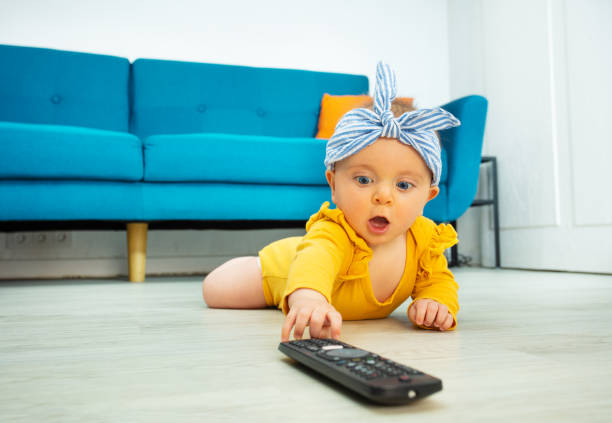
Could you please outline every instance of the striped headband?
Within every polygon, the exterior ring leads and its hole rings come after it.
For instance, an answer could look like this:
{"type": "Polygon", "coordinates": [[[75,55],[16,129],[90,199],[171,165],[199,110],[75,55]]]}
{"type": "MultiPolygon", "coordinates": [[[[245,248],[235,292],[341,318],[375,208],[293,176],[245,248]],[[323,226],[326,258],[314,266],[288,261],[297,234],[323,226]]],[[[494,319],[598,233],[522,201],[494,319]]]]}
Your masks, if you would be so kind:
{"type": "Polygon", "coordinates": [[[422,109],[405,113],[396,119],[391,111],[391,104],[396,95],[396,76],[393,70],[386,64],[381,61],[377,65],[375,94],[374,101],[374,111],[362,108],[352,110],[345,114],[337,124],[334,134],[328,141],[326,149],[325,165],[328,169],[332,169],[335,163],[358,152],[371,144],[381,137],[395,138],[407,145],[413,147],[422,158],[433,174],[432,186],[438,186],[442,169],[440,144],[434,131],[459,126],[460,121],[448,112],[440,108],[422,109]]]}

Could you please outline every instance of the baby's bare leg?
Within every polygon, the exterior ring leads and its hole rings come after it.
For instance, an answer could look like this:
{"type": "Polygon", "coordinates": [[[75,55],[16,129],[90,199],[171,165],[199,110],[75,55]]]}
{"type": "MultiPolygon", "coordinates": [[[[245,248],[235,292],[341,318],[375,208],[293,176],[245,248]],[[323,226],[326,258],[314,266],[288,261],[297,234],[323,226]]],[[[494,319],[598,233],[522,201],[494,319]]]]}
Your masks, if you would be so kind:
{"type": "Polygon", "coordinates": [[[263,290],[262,273],[256,257],[240,257],[228,261],[209,273],[204,280],[202,289],[204,300],[209,307],[214,308],[266,308],[266,303],[263,290]]]}

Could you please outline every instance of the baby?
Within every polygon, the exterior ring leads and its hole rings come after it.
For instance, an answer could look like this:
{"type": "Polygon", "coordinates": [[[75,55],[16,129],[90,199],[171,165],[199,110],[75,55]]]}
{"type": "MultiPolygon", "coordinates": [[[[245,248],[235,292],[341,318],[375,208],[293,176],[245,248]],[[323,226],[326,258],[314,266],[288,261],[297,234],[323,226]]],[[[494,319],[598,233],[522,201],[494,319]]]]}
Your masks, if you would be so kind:
{"type": "Polygon", "coordinates": [[[326,175],[335,209],[326,202],[306,223],[306,236],[282,239],[263,248],[257,257],[241,257],[228,261],[210,273],[203,282],[203,298],[209,307],[228,308],[260,308],[272,306],[282,309],[286,316],[281,332],[282,341],[288,341],[292,328],[295,339],[301,339],[307,326],[311,337],[340,337],[342,320],[370,319],[386,317],[409,297],[413,299],[407,311],[409,319],[419,327],[443,331],[455,328],[458,309],[457,293],[458,287],[442,252],[457,242],[456,233],[450,225],[436,224],[422,215],[425,204],[437,196],[441,171],[441,148],[435,131],[459,125],[459,120],[442,109],[423,109],[404,113],[398,119],[392,114],[391,105],[396,95],[395,73],[381,61],[377,67],[374,110],[362,108],[352,110],[342,117],[327,145],[325,163],[327,167],[326,175]]]}

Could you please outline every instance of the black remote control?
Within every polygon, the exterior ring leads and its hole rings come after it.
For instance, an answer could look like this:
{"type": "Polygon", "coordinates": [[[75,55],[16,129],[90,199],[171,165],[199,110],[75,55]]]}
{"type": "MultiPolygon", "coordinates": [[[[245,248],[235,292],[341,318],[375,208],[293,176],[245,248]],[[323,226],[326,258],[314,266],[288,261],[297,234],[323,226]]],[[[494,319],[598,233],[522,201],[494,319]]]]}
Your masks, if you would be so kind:
{"type": "Polygon", "coordinates": [[[417,370],[382,357],[373,353],[333,339],[318,339],[314,338],[280,343],[278,349],[285,354],[306,366],[375,402],[385,404],[405,404],[442,390],[442,384],[441,380],[417,370]]]}

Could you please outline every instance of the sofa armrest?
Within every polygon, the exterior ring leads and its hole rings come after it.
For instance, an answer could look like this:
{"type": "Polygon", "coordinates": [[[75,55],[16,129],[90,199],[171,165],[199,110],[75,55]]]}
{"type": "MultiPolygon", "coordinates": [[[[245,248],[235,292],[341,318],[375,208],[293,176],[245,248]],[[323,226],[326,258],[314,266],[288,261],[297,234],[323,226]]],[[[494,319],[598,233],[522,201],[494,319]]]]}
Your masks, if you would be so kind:
{"type": "Polygon", "coordinates": [[[448,159],[448,211],[449,221],[453,221],[460,217],[470,206],[477,192],[478,181],[488,101],[484,97],[477,95],[470,95],[453,101],[440,107],[455,115],[461,122],[460,126],[448,130],[440,131],[440,136],[442,144],[446,150],[448,159]]]}

